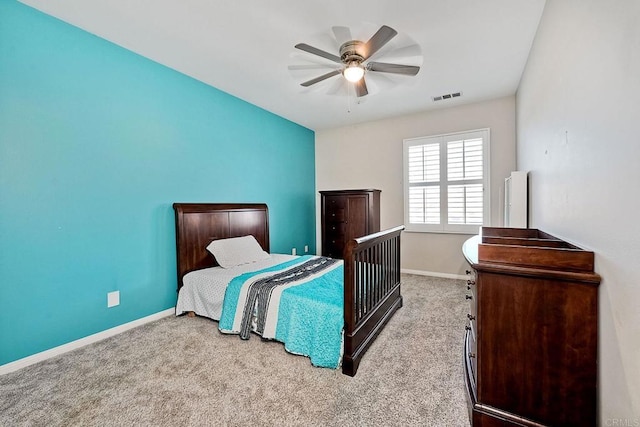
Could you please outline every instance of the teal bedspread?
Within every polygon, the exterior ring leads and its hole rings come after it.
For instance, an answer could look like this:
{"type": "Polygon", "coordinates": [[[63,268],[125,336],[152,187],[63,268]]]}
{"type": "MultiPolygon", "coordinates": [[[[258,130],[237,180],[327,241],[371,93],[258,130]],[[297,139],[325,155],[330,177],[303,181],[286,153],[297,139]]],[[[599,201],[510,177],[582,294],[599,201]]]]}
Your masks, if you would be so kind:
{"type": "Polygon", "coordinates": [[[244,339],[249,339],[249,328],[266,339],[274,339],[283,343],[287,351],[296,354],[308,356],[314,366],[336,368],[340,365],[342,348],[342,335],[344,323],[343,277],[344,273],[342,261],[312,256],[302,256],[295,260],[262,270],[243,274],[234,278],[227,287],[219,326],[220,332],[238,334],[244,339]]]}

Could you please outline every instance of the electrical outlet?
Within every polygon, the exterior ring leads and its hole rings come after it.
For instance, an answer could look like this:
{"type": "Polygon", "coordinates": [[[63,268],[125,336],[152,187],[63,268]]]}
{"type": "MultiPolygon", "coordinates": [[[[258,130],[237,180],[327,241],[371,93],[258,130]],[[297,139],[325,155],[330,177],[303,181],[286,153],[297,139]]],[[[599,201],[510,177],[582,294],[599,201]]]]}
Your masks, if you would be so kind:
{"type": "Polygon", "coordinates": [[[120,304],[120,298],[119,291],[112,291],[114,292],[109,292],[107,295],[107,307],[109,308],[117,306],[120,304]]]}
{"type": "Polygon", "coordinates": [[[309,252],[309,248],[308,245],[305,245],[304,248],[304,252],[307,253],[309,252]]]}
{"type": "Polygon", "coordinates": [[[296,255],[297,253],[296,248],[292,248],[292,255],[296,255]]]}

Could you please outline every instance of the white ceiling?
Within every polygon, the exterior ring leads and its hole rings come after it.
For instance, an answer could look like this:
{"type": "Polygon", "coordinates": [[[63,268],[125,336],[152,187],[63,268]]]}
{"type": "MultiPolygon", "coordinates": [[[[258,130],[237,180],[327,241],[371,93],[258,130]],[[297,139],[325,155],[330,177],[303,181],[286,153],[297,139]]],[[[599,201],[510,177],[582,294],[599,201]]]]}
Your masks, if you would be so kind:
{"type": "Polygon", "coordinates": [[[515,94],[544,6],[544,0],[286,0],[110,0],[98,1],[76,0],[20,0],[26,4],[139,54],[313,130],[320,130],[515,94]],[[402,62],[404,58],[394,57],[393,51],[415,42],[420,46],[423,60],[421,70],[415,77],[370,73],[366,77],[370,95],[359,99],[342,93],[330,94],[344,77],[339,75],[306,89],[299,84],[331,69],[291,71],[289,65],[327,62],[295,49],[296,43],[306,43],[337,55],[339,44],[333,36],[332,26],[348,26],[355,38],[365,41],[384,23],[400,32],[374,59],[383,62],[402,62]],[[459,98],[434,102],[432,97],[453,92],[463,92],[459,98]]]}

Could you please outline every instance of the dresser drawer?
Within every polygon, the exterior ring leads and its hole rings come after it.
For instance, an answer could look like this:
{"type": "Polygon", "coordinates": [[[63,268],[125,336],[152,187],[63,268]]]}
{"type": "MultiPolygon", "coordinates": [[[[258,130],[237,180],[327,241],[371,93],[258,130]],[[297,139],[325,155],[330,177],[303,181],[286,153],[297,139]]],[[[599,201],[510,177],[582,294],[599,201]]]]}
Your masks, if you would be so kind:
{"type": "Polygon", "coordinates": [[[470,310],[470,312],[468,315],[468,324],[467,328],[470,332],[474,341],[478,339],[477,330],[477,321],[475,317],[475,310],[470,310]]]}
{"type": "Polygon", "coordinates": [[[477,347],[476,343],[478,338],[477,321],[477,290],[475,280],[475,273],[473,269],[467,272],[469,278],[466,284],[466,299],[469,304],[468,314],[467,315],[468,323],[466,327],[467,331],[467,343],[466,354],[472,373],[475,382],[477,379],[477,350],[476,352],[477,347]]]}
{"type": "Polygon", "coordinates": [[[470,320],[474,320],[477,316],[477,295],[476,290],[474,286],[470,286],[470,289],[467,290],[466,299],[468,301],[469,307],[470,320]]]}
{"type": "Polygon", "coordinates": [[[324,244],[329,248],[334,247],[338,247],[342,249],[344,247],[345,243],[344,237],[339,235],[327,235],[324,244]]]}
{"type": "Polygon", "coordinates": [[[476,371],[475,369],[476,359],[475,357],[477,345],[476,345],[478,337],[477,334],[477,321],[474,314],[470,312],[467,316],[468,318],[468,322],[465,328],[467,331],[469,337],[468,340],[468,356],[472,359],[473,369],[474,375],[476,371]]]}
{"type": "Polygon", "coordinates": [[[328,240],[322,254],[331,258],[341,259],[343,256],[344,244],[342,240],[328,240]]]}
{"type": "Polygon", "coordinates": [[[325,233],[327,240],[332,240],[338,238],[343,239],[345,232],[345,224],[337,222],[338,223],[331,222],[326,223],[326,229],[325,233]]]}
{"type": "Polygon", "coordinates": [[[345,208],[346,204],[346,198],[342,196],[326,196],[325,199],[325,208],[328,210],[340,208],[345,208]]]}
{"type": "Polygon", "coordinates": [[[326,222],[329,223],[333,223],[337,222],[340,223],[345,221],[345,209],[343,208],[335,208],[333,209],[327,209],[326,212],[326,222]]]}
{"type": "Polygon", "coordinates": [[[475,275],[473,270],[467,272],[470,278],[467,280],[466,287],[466,299],[469,304],[469,308],[467,317],[469,322],[470,331],[474,340],[478,339],[477,338],[477,291],[475,279],[475,275]]]}
{"type": "Polygon", "coordinates": [[[472,368],[474,378],[477,382],[477,371],[476,367],[477,363],[477,343],[475,335],[475,321],[471,321],[470,324],[471,329],[470,329],[468,345],[469,345],[468,350],[468,356],[470,360],[472,368]]]}
{"type": "Polygon", "coordinates": [[[470,270],[466,270],[467,280],[469,280],[475,283],[476,277],[476,271],[473,269],[468,269],[470,270]]]}
{"type": "Polygon", "coordinates": [[[464,358],[466,367],[468,371],[469,379],[471,382],[474,394],[475,396],[475,392],[477,381],[477,369],[476,342],[471,332],[469,325],[467,325],[466,329],[464,349],[465,351],[464,358]]]}

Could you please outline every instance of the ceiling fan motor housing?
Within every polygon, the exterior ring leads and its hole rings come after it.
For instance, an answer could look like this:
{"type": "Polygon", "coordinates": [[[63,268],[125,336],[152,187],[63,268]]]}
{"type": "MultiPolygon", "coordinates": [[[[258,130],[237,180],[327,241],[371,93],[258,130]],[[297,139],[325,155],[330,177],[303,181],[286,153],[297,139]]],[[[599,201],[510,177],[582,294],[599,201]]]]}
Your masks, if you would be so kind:
{"type": "Polygon", "coordinates": [[[363,46],[363,42],[356,40],[352,40],[342,44],[340,48],[340,59],[344,64],[348,65],[354,62],[360,65],[364,60],[363,54],[359,53],[362,49],[360,48],[363,46]]]}

